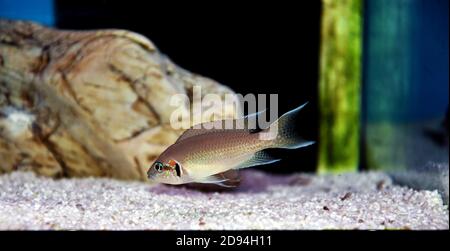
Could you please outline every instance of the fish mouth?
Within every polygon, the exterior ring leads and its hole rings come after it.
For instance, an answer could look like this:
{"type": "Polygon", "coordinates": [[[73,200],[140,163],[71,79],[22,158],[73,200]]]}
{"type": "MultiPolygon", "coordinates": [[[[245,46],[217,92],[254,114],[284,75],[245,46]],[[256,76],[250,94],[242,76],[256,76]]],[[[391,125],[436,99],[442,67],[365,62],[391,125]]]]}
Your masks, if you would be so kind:
{"type": "Polygon", "coordinates": [[[147,172],[147,178],[150,179],[154,179],[155,175],[156,174],[151,173],[150,170],[147,172]]]}

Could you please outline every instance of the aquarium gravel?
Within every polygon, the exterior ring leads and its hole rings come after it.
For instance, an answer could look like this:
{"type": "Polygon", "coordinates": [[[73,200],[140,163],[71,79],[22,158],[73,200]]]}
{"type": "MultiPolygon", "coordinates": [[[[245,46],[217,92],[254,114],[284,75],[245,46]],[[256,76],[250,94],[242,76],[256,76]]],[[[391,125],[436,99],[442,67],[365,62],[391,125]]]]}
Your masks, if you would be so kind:
{"type": "Polygon", "coordinates": [[[233,191],[207,192],[184,187],[176,187],[164,185],[153,185],[141,182],[126,182],[102,178],[66,179],[55,180],[38,176],[27,172],[16,172],[0,176],[0,229],[83,229],[96,230],[105,229],[114,230],[205,229],[449,229],[449,213],[437,191],[416,191],[409,188],[393,185],[389,177],[381,173],[348,174],[336,176],[318,176],[303,174],[298,174],[287,176],[274,176],[258,171],[248,170],[243,172],[243,181],[241,186],[233,191]]]}

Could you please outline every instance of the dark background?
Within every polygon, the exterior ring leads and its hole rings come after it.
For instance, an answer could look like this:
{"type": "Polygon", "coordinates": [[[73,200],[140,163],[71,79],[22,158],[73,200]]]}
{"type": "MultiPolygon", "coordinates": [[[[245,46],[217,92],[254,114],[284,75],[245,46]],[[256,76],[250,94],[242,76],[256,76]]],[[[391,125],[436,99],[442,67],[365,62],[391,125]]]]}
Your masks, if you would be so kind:
{"type": "MultiPolygon", "coordinates": [[[[196,1],[176,2],[137,1],[133,2],[125,1],[55,1],[56,27],[64,29],[85,29],[118,28],[131,30],[142,34],[150,39],[163,53],[167,55],[178,65],[188,70],[211,78],[230,87],[235,91],[244,95],[248,93],[261,94],[278,93],[280,115],[308,101],[310,102],[303,110],[298,126],[307,139],[317,140],[318,130],[317,105],[318,64],[320,33],[320,16],[321,8],[320,1],[303,1],[299,4],[280,4],[229,2],[196,1]]],[[[310,147],[293,150],[271,150],[272,154],[283,159],[280,163],[258,168],[273,172],[315,171],[317,159],[317,144],[310,147]]]]}

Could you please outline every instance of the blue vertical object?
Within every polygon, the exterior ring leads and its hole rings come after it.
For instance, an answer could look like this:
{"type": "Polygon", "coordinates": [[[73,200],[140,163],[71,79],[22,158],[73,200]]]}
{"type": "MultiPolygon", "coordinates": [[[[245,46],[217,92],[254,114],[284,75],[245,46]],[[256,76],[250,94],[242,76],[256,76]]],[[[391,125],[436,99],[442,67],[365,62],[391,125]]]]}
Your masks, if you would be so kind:
{"type": "Polygon", "coordinates": [[[14,0],[0,0],[0,18],[3,18],[15,20],[23,20],[36,22],[48,26],[54,26],[55,22],[54,8],[54,4],[53,0],[28,0],[24,1],[14,0]]]}
{"type": "Polygon", "coordinates": [[[439,163],[448,163],[448,145],[440,145],[431,136],[445,138],[445,131],[441,126],[449,104],[449,38],[448,34],[449,24],[449,0],[369,0],[365,1],[363,63],[362,117],[363,157],[362,165],[370,169],[408,169],[423,166],[430,162],[439,163]]]}
{"type": "Polygon", "coordinates": [[[449,39],[448,35],[449,23],[448,15],[449,9],[449,0],[380,0],[372,1],[365,1],[365,30],[364,63],[364,118],[369,122],[389,121],[408,122],[435,119],[443,116],[448,106],[449,78],[449,39]]]}
{"type": "Polygon", "coordinates": [[[412,22],[414,28],[412,34],[413,63],[412,67],[413,71],[412,85],[418,86],[412,94],[414,100],[411,104],[411,109],[415,112],[415,116],[419,119],[431,119],[441,117],[445,112],[449,103],[449,18],[449,0],[416,0],[413,11],[413,15],[417,17],[412,22]]]}

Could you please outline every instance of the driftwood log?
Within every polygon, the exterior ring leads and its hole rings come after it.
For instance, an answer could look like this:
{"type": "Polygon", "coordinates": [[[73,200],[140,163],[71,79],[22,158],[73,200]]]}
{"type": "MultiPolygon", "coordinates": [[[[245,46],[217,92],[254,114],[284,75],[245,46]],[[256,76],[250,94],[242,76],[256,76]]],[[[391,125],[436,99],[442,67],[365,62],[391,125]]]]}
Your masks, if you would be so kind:
{"type": "MultiPolygon", "coordinates": [[[[0,20],[0,173],[16,170],[32,170],[39,174],[54,177],[73,177],[98,176],[125,179],[146,180],[146,172],[149,166],[160,153],[176,140],[182,131],[173,129],[169,124],[170,114],[176,108],[169,105],[170,96],[178,93],[192,95],[193,85],[201,85],[203,94],[210,93],[222,94],[233,93],[230,89],[210,79],[183,70],[158,51],[151,41],[141,35],[124,30],[64,31],[44,27],[33,23],[16,21],[0,20]]],[[[235,107],[225,107],[223,118],[235,118],[235,107]]],[[[223,108],[222,107],[203,107],[203,110],[223,108]]],[[[186,105],[186,109],[192,106],[192,102],[186,105]]]]}

